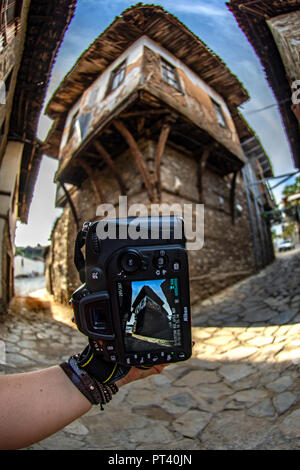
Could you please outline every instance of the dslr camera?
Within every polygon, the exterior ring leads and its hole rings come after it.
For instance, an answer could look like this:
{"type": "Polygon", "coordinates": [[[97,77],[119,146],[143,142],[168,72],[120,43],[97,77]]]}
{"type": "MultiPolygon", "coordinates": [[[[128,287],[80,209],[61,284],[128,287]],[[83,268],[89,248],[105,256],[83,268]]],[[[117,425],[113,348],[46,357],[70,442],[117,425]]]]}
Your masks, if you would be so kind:
{"type": "Polygon", "coordinates": [[[93,352],[102,356],[106,361],[118,363],[129,366],[144,367],[187,360],[192,354],[188,261],[184,233],[184,220],[180,217],[175,216],[155,217],[102,220],[84,224],[76,239],[74,260],[83,284],[74,292],[70,301],[74,311],[74,321],[79,331],[88,337],[93,352]],[[81,250],[85,245],[85,259],[81,250]]]}

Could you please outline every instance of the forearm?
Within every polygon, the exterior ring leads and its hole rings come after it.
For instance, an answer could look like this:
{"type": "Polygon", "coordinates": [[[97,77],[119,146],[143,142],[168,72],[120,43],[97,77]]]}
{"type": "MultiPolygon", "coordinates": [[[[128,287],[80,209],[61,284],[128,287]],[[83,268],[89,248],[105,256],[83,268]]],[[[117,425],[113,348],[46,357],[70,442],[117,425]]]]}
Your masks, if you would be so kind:
{"type": "MultiPolygon", "coordinates": [[[[91,403],[70,380],[61,367],[57,365],[40,371],[0,376],[0,449],[21,449],[40,441],[62,429],[67,425],[87,412],[92,407],[91,403]]],[[[153,374],[161,373],[165,365],[158,365],[149,369],[143,370],[132,367],[124,377],[115,382],[120,387],[133,381],[145,378],[153,374]]]]}
{"type": "Polygon", "coordinates": [[[72,383],[59,366],[54,366],[45,370],[20,374],[0,376],[0,401],[1,405],[0,426],[0,449],[18,449],[26,447],[33,443],[41,440],[58,431],[88,411],[92,405],[72,383]]]}

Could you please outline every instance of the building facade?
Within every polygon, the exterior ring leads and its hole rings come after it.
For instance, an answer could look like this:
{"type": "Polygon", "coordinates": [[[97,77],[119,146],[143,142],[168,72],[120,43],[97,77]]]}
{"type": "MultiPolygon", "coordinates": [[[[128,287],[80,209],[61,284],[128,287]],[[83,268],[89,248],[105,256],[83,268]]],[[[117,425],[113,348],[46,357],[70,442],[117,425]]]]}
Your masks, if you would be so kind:
{"type": "Polygon", "coordinates": [[[296,169],[300,167],[300,47],[299,38],[300,16],[300,0],[267,0],[263,1],[257,0],[230,0],[227,4],[234,17],[255,51],[265,72],[266,78],[273,92],[276,99],[296,169]]]}
{"type": "MultiPolygon", "coordinates": [[[[181,209],[184,204],[205,204],[204,248],[189,251],[191,290],[191,299],[193,303],[252,273],[272,261],[272,254],[256,262],[253,244],[253,234],[249,214],[252,193],[247,197],[242,169],[250,163],[242,144],[246,143],[255,173],[263,170],[257,156],[267,158],[257,138],[239,113],[237,107],[248,99],[247,93],[237,79],[217,56],[176,18],[159,7],[138,5],[127,10],[110,25],[79,58],[49,102],[45,113],[54,121],[43,147],[44,153],[60,160],[57,175],[57,205],[65,209],[53,228],[51,248],[48,259],[48,288],[59,301],[65,302],[80,283],[73,261],[73,253],[76,234],[83,222],[97,220],[99,216],[99,205],[111,202],[118,212],[119,196],[127,196],[127,204],[177,204],[181,209]]],[[[267,188],[263,184],[259,186],[262,207],[272,204],[267,188]]],[[[268,226],[261,243],[270,246],[268,226]]]]}
{"type": "Polygon", "coordinates": [[[0,0],[0,7],[0,313],[4,313],[14,292],[13,276],[14,258],[14,244],[16,223],[18,219],[26,223],[36,178],[42,156],[40,149],[40,143],[36,135],[38,121],[55,55],[74,12],[75,1],[51,2],[48,6],[36,0],[0,0]]]}

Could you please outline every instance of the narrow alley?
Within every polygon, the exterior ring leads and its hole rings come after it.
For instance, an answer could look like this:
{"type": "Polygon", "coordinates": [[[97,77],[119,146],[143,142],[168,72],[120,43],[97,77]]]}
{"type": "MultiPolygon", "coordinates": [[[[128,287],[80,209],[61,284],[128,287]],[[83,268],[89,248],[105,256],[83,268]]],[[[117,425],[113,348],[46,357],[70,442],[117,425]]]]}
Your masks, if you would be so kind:
{"type": "MultiPolygon", "coordinates": [[[[168,366],[162,374],[123,387],[103,412],[95,406],[91,411],[56,434],[28,448],[32,450],[76,449],[139,450],[193,450],[300,449],[300,380],[299,375],[300,353],[300,248],[291,252],[280,254],[274,263],[257,275],[249,278],[204,301],[194,308],[193,336],[195,343],[193,357],[185,363],[168,366]]],[[[9,314],[1,317],[0,330],[0,374],[6,374],[39,369],[61,362],[84,348],[86,340],[74,327],[71,321],[72,313],[69,307],[56,304],[43,289],[24,297],[15,297],[11,304],[9,314]]]]}

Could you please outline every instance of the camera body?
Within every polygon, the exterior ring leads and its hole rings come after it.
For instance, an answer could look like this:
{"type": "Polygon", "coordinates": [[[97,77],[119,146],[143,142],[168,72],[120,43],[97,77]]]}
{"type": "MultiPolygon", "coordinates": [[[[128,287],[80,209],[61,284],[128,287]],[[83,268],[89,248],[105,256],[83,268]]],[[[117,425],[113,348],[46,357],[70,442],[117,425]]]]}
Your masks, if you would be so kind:
{"type": "Polygon", "coordinates": [[[183,361],[189,358],[192,350],[188,263],[182,218],[174,216],[158,217],[105,220],[84,224],[85,252],[85,261],[81,278],[86,282],[74,292],[70,301],[73,306],[75,323],[79,331],[86,335],[95,354],[101,354],[105,360],[131,366],[151,366],[158,364],[183,361]],[[104,235],[112,232],[113,238],[104,235]]]}

